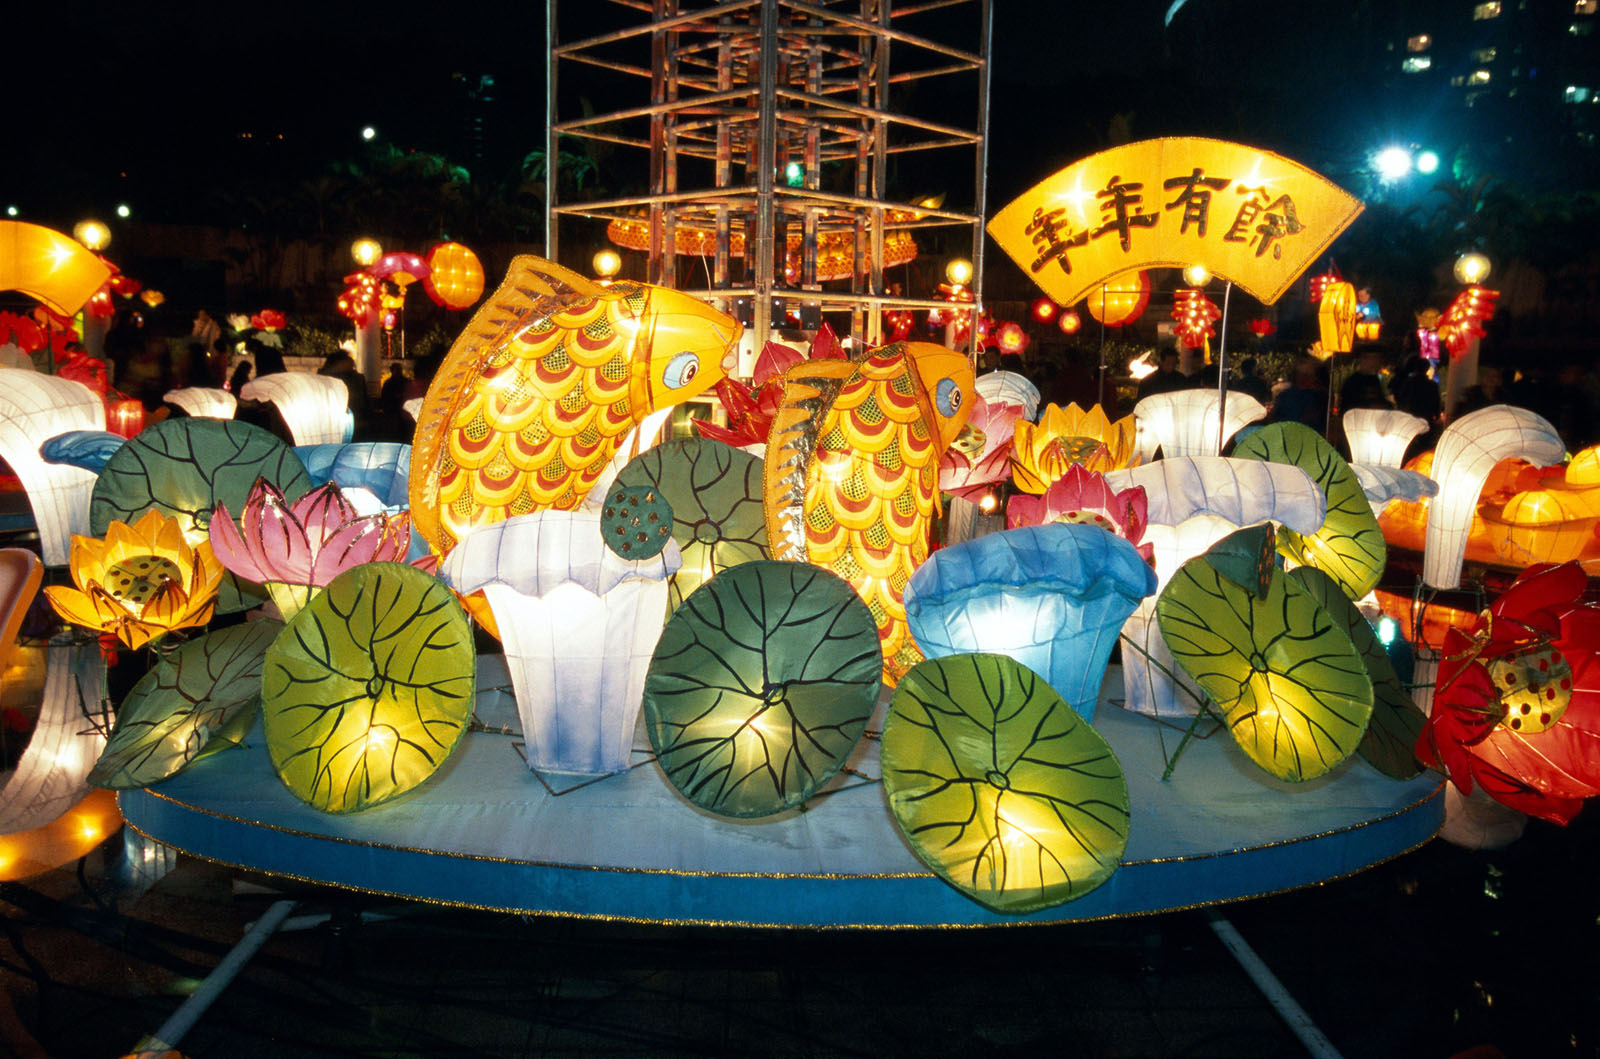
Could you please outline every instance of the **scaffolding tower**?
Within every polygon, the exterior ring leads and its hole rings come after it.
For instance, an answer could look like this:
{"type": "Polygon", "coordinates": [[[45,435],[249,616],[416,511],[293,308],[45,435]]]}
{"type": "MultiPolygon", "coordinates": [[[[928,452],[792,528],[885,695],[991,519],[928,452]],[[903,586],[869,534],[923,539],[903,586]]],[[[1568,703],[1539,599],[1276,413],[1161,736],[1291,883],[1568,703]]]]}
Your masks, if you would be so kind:
{"type": "Polygon", "coordinates": [[[990,0],[726,0],[612,0],[612,8],[585,1],[570,22],[583,22],[584,38],[563,43],[557,0],[548,0],[546,255],[560,261],[562,224],[589,219],[581,247],[593,247],[599,220],[612,243],[645,254],[644,280],[703,296],[745,322],[755,351],[798,317],[798,331],[813,331],[825,319],[871,345],[882,344],[884,312],[951,308],[934,290],[902,291],[887,282],[884,271],[917,255],[917,236],[939,238],[949,255],[971,259],[974,314],[981,309],[990,0]],[[561,139],[608,145],[610,181],[620,181],[634,158],[649,165],[636,193],[583,201],[561,199],[561,139]],[[594,113],[561,114],[562,98],[604,100],[594,113]],[[908,198],[941,183],[952,202],[908,198]],[[971,199],[954,186],[971,173],[971,199]]]}

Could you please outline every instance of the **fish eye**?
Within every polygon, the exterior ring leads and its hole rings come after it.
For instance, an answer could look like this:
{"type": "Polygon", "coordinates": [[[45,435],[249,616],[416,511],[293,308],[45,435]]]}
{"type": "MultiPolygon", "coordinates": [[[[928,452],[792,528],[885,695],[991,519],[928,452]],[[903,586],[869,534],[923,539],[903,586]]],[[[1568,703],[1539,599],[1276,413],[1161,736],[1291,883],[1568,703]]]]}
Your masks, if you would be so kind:
{"type": "Polygon", "coordinates": [[[940,414],[947,417],[955,415],[962,405],[963,397],[960,387],[953,378],[945,378],[940,380],[936,388],[935,403],[940,414]]]}
{"type": "Polygon", "coordinates": [[[668,389],[676,389],[684,387],[699,373],[699,355],[689,351],[684,351],[673,356],[664,369],[663,382],[668,389]]]}

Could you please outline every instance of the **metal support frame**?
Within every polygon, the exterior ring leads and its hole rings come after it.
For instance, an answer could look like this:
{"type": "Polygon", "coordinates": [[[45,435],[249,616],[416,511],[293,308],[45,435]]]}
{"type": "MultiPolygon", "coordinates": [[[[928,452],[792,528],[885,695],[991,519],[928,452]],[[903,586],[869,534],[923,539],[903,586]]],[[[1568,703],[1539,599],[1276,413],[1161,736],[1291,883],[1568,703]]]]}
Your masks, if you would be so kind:
{"type": "Polygon", "coordinates": [[[890,293],[884,266],[886,236],[896,228],[941,233],[944,253],[973,261],[974,316],[981,314],[991,0],[813,0],[615,0],[618,28],[567,43],[560,40],[558,1],[547,0],[547,88],[546,255],[584,271],[584,244],[599,242],[599,222],[649,223],[643,279],[702,296],[746,319],[757,351],[794,311],[809,331],[826,315],[847,315],[836,324],[871,345],[881,341],[884,310],[948,308],[933,288],[890,293]],[[626,188],[638,161],[644,192],[581,202],[560,200],[558,140],[563,137],[615,146],[608,185],[626,188]],[[906,87],[956,77],[972,80],[977,103],[971,127],[953,123],[948,109],[917,113],[895,109],[906,87]],[[582,76],[604,79],[605,98],[622,100],[615,89],[637,83],[645,89],[628,105],[578,117],[561,114],[559,90],[564,84],[581,94],[582,76]],[[970,201],[962,188],[908,187],[907,171],[890,172],[903,159],[947,173],[962,172],[961,154],[969,156],[973,178],[970,201]],[[845,244],[851,277],[819,279],[820,250],[845,244]],[[959,206],[924,210],[904,198],[943,189],[959,206]],[[677,236],[688,231],[707,260],[684,262],[677,236]],[[805,168],[801,186],[786,186],[779,173],[792,160],[805,168]],[[935,38],[957,28],[961,46],[935,38]]]}

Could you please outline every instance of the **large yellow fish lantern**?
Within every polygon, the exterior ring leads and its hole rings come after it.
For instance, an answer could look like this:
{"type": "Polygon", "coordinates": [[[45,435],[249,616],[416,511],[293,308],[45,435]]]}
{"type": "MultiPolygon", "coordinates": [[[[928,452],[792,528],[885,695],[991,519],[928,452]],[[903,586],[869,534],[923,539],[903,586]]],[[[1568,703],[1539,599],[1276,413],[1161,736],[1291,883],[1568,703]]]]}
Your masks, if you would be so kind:
{"type": "Polygon", "coordinates": [[[766,516],[773,557],[811,562],[835,573],[854,586],[874,615],[884,653],[885,678],[893,683],[922,657],[907,631],[902,593],[911,574],[928,556],[930,527],[939,509],[938,464],[970,415],[975,376],[965,356],[930,343],[899,342],[852,360],[806,361],[786,373],[782,405],[772,424],[766,461],[766,516]]]}
{"type": "Polygon", "coordinates": [[[446,356],[424,399],[414,440],[409,491],[413,524],[436,551],[446,552],[470,530],[539,509],[575,509],[582,503],[628,434],[650,413],[686,401],[710,389],[731,370],[741,327],[735,320],[683,292],[623,280],[604,286],[549,261],[523,255],[514,259],[503,285],[480,307],[446,356]]]}

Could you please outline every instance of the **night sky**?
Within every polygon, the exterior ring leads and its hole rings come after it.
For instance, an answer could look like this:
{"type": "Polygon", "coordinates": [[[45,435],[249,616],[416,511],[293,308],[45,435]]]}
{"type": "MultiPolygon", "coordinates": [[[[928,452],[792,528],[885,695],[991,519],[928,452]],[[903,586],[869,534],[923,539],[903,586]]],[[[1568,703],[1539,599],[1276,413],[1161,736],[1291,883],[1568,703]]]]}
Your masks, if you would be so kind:
{"type": "MultiPolygon", "coordinates": [[[[302,173],[353,151],[360,127],[370,123],[395,145],[448,153],[461,125],[450,76],[492,73],[496,81],[498,167],[543,144],[545,55],[544,5],[425,4],[396,1],[372,5],[287,3],[248,8],[229,4],[65,4],[6,16],[11,79],[7,120],[11,148],[0,186],[0,205],[18,205],[21,217],[63,224],[86,214],[107,215],[119,201],[130,201],[141,220],[172,220],[238,170],[302,173]]],[[[1162,3],[1141,0],[1097,7],[1092,14],[1056,0],[996,0],[993,55],[992,151],[996,191],[1019,191],[1103,137],[1108,93],[1136,82],[1160,60],[1162,3]],[[1095,100],[1084,100],[1082,86],[1094,86],[1095,100]]],[[[577,37],[600,19],[636,16],[608,5],[568,0],[560,16],[564,37],[577,37]]]]}

